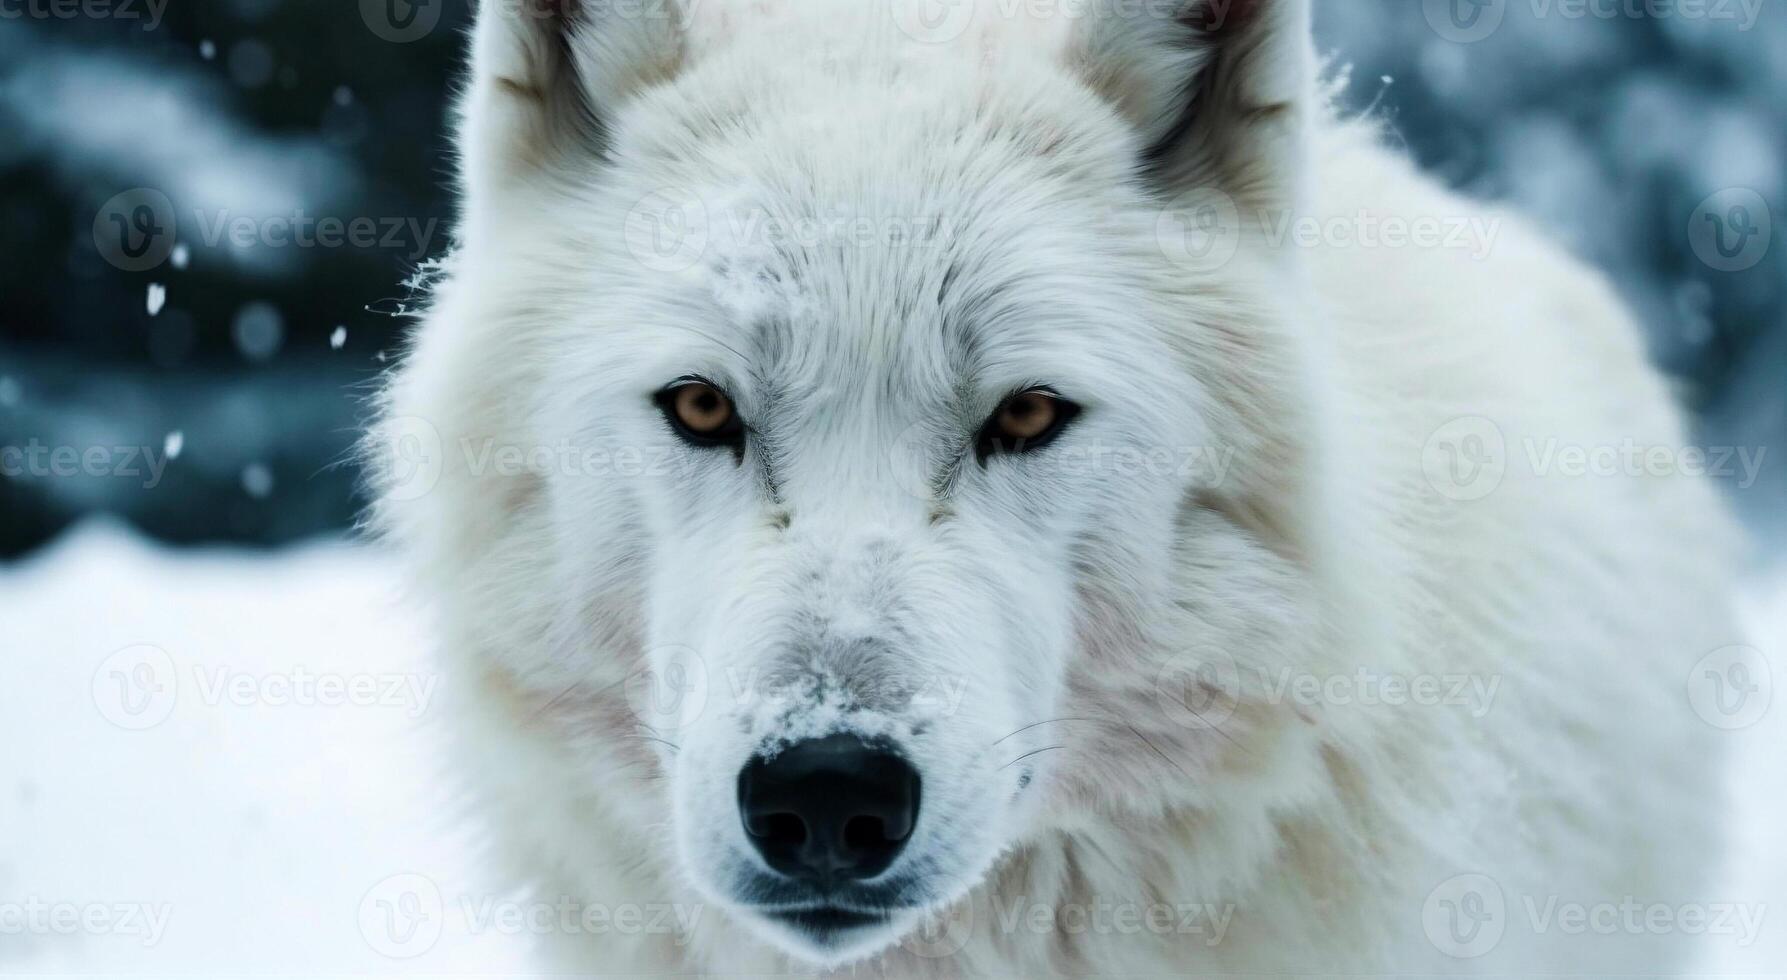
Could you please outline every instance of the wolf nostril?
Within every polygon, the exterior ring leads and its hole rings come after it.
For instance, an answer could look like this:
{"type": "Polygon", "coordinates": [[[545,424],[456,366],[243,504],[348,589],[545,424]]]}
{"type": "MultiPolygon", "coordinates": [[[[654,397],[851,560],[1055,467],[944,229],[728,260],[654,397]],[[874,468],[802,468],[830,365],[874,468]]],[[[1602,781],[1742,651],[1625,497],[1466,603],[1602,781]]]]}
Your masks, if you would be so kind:
{"type": "Polygon", "coordinates": [[[778,813],[770,815],[761,822],[761,830],[747,823],[747,828],[754,837],[763,837],[774,841],[797,845],[803,843],[808,835],[805,823],[796,813],[778,813]]]}
{"type": "Polygon", "coordinates": [[[883,821],[873,817],[858,816],[850,819],[845,825],[844,836],[847,845],[858,848],[868,848],[882,845],[889,842],[883,821]]]}
{"type": "Polygon", "coordinates": [[[911,835],[918,811],[920,782],[916,770],[897,755],[854,736],[834,736],[795,744],[770,759],[754,759],[740,774],[738,782],[739,808],[748,839],[772,869],[789,877],[820,880],[872,878],[890,866],[911,835]]]}
{"type": "Polygon", "coordinates": [[[896,846],[906,839],[906,833],[896,835],[888,830],[888,823],[879,817],[851,817],[851,822],[843,824],[843,842],[861,851],[889,846],[896,846]]]}

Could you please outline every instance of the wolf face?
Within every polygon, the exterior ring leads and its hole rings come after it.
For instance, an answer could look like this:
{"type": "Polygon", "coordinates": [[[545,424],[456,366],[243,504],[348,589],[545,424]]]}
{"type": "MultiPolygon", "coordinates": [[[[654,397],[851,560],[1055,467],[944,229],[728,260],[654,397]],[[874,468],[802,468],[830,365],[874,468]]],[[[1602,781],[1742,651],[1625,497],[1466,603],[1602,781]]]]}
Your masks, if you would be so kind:
{"type": "MultiPolygon", "coordinates": [[[[886,939],[885,926],[961,894],[1012,841],[1049,760],[1016,730],[1060,716],[1076,649],[1077,588],[1088,563],[1128,569],[1140,589],[1160,589],[1176,502],[1194,482],[1174,468],[1123,476],[1098,452],[1210,442],[1195,408],[1199,395],[1157,327],[1141,317],[1146,241],[1127,242],[1098,207],[1078,202],[1073,180],[1020,156],[970,178],[998,150],[970,129],[951,162],[898,135],[867,140],[860,151],[795,153],[825,143],[824,132],[749,133],[713,150],[719,159],[750,161],[757,146],[773,148],[761,167],[700,177],[711,238],[697,267],[661,278],[617,324],[651,324],[630,343],[651,356],[591,382],[616,399],[590,416],[668,465],[658,481],[632,490],[649,553],[645,647],[660,681],[679,668],[704,672],[708,688],[697,713],[648,721],[679,744],[670,766],[679,854],[712,896],[764,918],[805,953],[886,939]],[[906,808],[879,830],[872,785],[835,815],[837,828],[791,801],[788,831],[803,860],[775,869],[776,834],[735,812],[756,803],[740,774],[752,763],[840,734],[852,735],[909,766],[906,808]],[[789,247],[731,240],[752,214],[799,225],[839,207],[898,230],[881,243],[789,247]],[[854,833],[900,845],[884,870],[852,879],[853,844],[854,833]],[[1104,247],[1137,252],[1136,273],[1085,277],[1082,257],[1104,247]],[[806,925],[835,909],[859,914],[869,925],[849,930],[806,925]],[[935,242],[919,236],[955,215],[987,215],[935,242]],[[929,187],[900,176],[926,167],[949,168],[929,187]],[[798,193],[763,193],[778,179],[805,185],[798,193]],[[718,206],[722,186],[752,188],[718,206]],[[1034,202],[1012,215],[1011,200],[1034,202]]],[[[937,106],[885,121],[892,133],[923,131],[937,106]]],[[[867,93],[837,91],[816,115],[834,119],[867,93]]]]}
{"type": "MultiPolygon", "coordinates": [[[[493,526],[454,532],[492,538],[480,592],[521,596],[507,622],[462,624],[537,720],[584,704],[587,726],[554,736],[591,792],[669,796],[655,825],[667,872],[797,959],[834,965],[877,952],[985,881],[1001,855],[1090,806],[1156,812],[1214,786],[1237,737],[1281,722],[1247,711],[1235,659],[1293,656],[1311,600],[1300,560],[1314,550],[1296,501],[1313,468],[1301,430],[1311,390],[1289,335],[1298,312],[1262,283],[1290,274],[1256,251],[1242,214],[1292,204],[1307,73],[1300,3],[1194,3],[1072,16],[1006,17],[989,5],[945,37],[880,4],[717,4],[636,17],[574,4],[488,4],[480,17],[462,135],[467,204],[461,244],[429,329],[502,335],[500,362],[437,368],[481,376],[461,410],[426,422],[449,446],[440,484],[395,506],[398,525],[472,508],[493,526]],[[478,476],[452,446],[567,448],[508,481],[478,476]],[[1183,672],[1228,722],[1220,736],[1175,695],[1183,672]],[[593,778],[621,758],[624,788],[593,778]]],[[[426,336],[394,399],[434,369],[426,336]]]]}

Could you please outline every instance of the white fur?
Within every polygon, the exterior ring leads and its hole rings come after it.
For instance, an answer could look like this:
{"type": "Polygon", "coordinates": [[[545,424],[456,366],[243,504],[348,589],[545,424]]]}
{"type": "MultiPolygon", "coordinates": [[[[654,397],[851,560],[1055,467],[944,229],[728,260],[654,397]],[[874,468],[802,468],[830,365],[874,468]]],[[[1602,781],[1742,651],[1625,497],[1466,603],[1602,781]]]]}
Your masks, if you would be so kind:
{"type": "Polygon", "coordinates": [[[697,909],[687,933],[544,937],[554,966],[597,973],[849,971],[887,976],[1579,970],[1665,972],[1680,966],[1678,938],[1534,934],[1515,925],[1487,957],[1456,960],[1429,940],[1422,918],[1433,888],[1460,872],[1492,875],[1509,899],[1694,902],[1716,856],[1713,732],[1690,712],[1680,685],[1699,656],[1734,640],[1723,609],[1730,533],[1710,489],[1689,478],[1559,478],[1526,472],[1525,440],[1681,446],[1686,435],[1628,320],[1602,280],[1508,217],[1486,258],[1465,250],[1275,244],[1273,217],[1483,216],[1377,146],[1369,126],[1334,119],[1317,87],[1303,0],[1223,3],[1220,32],[1098,3],[1074,19],[988,3],[957,37],[913,40],[908,9],[863,0],[711,0],[653,21],[589,2],[565,21],[485,0],[463,107],[464,223],[370,444],[383,481],[379,523],[407,550],[440,618],[463,775],[509,868],[543,901],[697,909]],[[894,871],[913,876],[916,909],[831,949],[781,931],[747,910],[755,861],[736,817],[735,775],[753,753],[839,730],[894,739],[925,779],[919,827],[894,871]],[[1460,675],[1495,690],[1486,708],[1287,701],[1273,686],[1288,674],[1348,678],[1362,669],[1400,678],[1460,675]],[[1085,405],[1085,414],[1048,450],[979,464],[963,449],[1001,397],[1042,382],[1085,405]],[[680,445],[650,400],[655,390],[690,373],[724,382],[754,430],[745,458],[680,445]],[[1507,479],[1482,500],[1446,497],[1422,466],[1435,434],[1462,417],[1490,419],[1510,447],[1507,479]],[[1234,206],[1234,257],[1204,269],[1160,247],[1162,206],[1199,188],[1234,206]],[[1204,933],[1032,927],[1030,911],[1097,906],[1207,908],[1204,933]],[[762,216],[788,221],[845,215],[946,229],[927,244],[772,239],[762,216]],[[641,238],[676,208],[708,221],[686,268],[641,238]],[[1213,688],[1204,725],[1166,697],[1198,669],[1213,688]],[[1086,465],[1093,447],[1165,450],[1173,465],[1086,465]],[[678,676],[706,686],[661,711],[653,687],[678,676]],[[406,451],[419,438],[431,457],[421,485],[406,451]],[[504,448],[533,454],[534,465],[501,467],[504,448]]]}

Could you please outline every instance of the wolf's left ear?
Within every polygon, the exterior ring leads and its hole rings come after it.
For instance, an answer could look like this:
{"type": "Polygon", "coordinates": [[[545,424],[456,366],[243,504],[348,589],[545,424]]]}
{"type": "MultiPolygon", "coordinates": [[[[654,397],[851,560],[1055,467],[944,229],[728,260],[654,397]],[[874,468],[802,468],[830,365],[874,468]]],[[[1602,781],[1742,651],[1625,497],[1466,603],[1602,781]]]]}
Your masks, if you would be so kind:
{"type": "Polygon", "coordinates": [[[1148,174],[1169,190],[1198,186],[1218,188],[1248,206],[1275,210],[1294,206],[1303,165],[1303,138],[1309,114],[1316,109],[1315,61],[1307,0],[1159,0],[1134,4],[1102,5],[1075,28],[1067,56],[1090,85],[1112,102],[1141,134],[1148,174]]]}
{"type": "Polygon", "coordinates": [[[471,79],[460,108],[459,135],[463,180],[474,217],[481,203],[551,171],[600,155],[604,149],[605,119],[639,90],[675,75],[682,55],[678,0],[652,4],[595,3],[588,0],[480,0],[471,51],[471,79]]]}

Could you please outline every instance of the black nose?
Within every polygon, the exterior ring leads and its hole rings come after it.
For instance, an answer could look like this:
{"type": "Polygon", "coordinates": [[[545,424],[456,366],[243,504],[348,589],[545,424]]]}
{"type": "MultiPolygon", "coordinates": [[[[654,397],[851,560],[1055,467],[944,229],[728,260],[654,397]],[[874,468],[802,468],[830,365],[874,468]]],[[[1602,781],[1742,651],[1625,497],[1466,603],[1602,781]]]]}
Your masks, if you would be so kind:
{"type": "Polygon", "coordinates": [[[837,735],[793,744],[770,759],[756,758],[739,774],[739,806],[747,836],[772,869],[790,877],[825,883],[872,878],[890,865],[911,835],[920,803],[920,777],[910,764],[884,748],[850,735],[837,735]]]}

